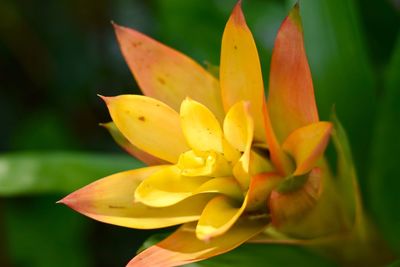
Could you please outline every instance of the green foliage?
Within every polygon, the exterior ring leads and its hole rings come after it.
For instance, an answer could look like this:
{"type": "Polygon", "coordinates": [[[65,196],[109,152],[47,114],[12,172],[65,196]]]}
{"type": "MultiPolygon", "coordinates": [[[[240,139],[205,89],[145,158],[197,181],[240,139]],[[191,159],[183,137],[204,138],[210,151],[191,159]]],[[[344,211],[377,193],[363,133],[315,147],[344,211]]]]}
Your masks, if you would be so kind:
{"type": "Polygon", "coordinates": [[[372,205],[376,221],[395,251],[400,255],[400,208],[399,210],[400,196],[399,192],[400,184],[400,167],[399,162],[400,142],[399,140],[400,134],[400,34],[391,62],[386,71],[385,93],[380,104],[380,108],[376,123],[376,127],[374,131],[374,140],[372,149],[373,153],[373,157],[370,176],[370,189],[368,195],[372,205]]]}
{"type": "Polygon", "coordinates": [[[36,267],[51,266],[68,267],[72,266],[77,267],[83,267],[90,266],[92,260],[87,252],[88,242],[83,240],[90,234],[89,220],[83,220],[76,214],[69,212],[55,204],[57,197],[45,197],[41,196],[33,198],[24,198],[17,201],[6,201],[2,225],[7,228],[6,239],[8,244],[9,260],[14,264],[10,266],[27,266],[36,267]]]}
{"type": "MultiPolygon", "coordinates": [[[[360,14],[355,1],[341,0],[329,0],[323,1],[314,0],[301,2],[301,12],[303,20],[306,50],[309,60],[314,83],[316,97],[319,111],[321,118],[328,120],[333,104],[336,108],[336,112],[348,134],[357,170],[361,178],[368,172],[366,163],[369,158],[369,151],[363,148],[370,146],[372,133],[365,130],[373,128],[373,120],[376,110],[376,90],[375,85],[376,75],[367,53],[367,47],[364,41],[365,36],[360,24],[360,14]]],[[[361,181],[362,187],[366,184],[361,181]]]]}
{"type": "Polygon", "coordinates": [[[95,180],[119,171],[134,169],[143,166],[140,162],[128,156],[115,155],[109,154],[100,154],[77,152],[27,152],[25,153],[11,153],[0,156],[0,195],[7,196],[58,193],[67,194],[95,180]]]}

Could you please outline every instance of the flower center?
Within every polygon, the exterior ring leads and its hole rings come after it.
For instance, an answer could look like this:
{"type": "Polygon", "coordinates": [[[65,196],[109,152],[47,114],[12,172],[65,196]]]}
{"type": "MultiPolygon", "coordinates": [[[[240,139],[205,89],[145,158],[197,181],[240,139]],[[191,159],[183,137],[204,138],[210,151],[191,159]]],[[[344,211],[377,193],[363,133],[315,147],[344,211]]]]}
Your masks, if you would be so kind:
{"type": "Polygon", "coordinates": [[[193,177],[196,176],[219,177],[232,176],[232,167],[227,159],[220,153],[213,151],[206,151],[206,152],[190,150],[180,155],[177,165],[181,170],[181,175],[193,177]]]}

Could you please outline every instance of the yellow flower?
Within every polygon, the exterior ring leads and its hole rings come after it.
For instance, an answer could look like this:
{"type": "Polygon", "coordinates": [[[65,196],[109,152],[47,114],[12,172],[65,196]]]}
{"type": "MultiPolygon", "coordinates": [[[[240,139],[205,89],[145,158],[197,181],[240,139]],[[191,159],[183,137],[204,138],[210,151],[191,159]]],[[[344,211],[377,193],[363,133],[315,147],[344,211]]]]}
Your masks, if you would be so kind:
{"type": "Polygon", "coordinates": [[[316,206],[322,190],[322,177],[328,173],[321,157],[327,145],[332,127],[331,122],[319,122],[310,71],[304,51],[302,29],[297,4],[280,27],[272,57],[268,101],[265,100],[263,80],[257,50],[251,33],[246,24],[239,2],[234,9],[223,33],[219,81],[188,57],[132,29],[114,25],[123,55],[145,96],[137,95],[122,95],[114,97],[104,97],[113,122],[105,124],[117,142],[133,155],[152,166],[115,174],[93,183],[67,196],[61,202],[83,214],[99,221],[132,228],[151,229],[183,224],[178,230],[165,240],[141,253],[130,262],[128,266],[174,266],[201,260],[229,251],[261,233],[270,225],[284,233],[308,237],[323,234],[323,230],[299,232],[291,227],[316,206]]]}

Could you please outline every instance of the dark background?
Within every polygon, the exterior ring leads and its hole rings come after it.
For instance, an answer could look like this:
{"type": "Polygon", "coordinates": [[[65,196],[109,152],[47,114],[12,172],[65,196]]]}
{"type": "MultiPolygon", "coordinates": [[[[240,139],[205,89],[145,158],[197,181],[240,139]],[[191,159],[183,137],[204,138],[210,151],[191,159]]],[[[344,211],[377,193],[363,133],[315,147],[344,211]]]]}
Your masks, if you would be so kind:
{"type": "MultiPolygon", "coordinates": [[[[106,109],[96,94],[112,95],[140,92],[119,51],[110,21],[137,29],[191,56],[203,64],[218,65],[222,32],[235,0],[116,0],[58,0],[1,0],[0,5],[0,160],[0,266],[123,266],[133,255],[145,238],[154,232],[125,229],[94,222],[64,207],[55,204],[62,196],[88,182],[113,172],[113,167],[86,171],[86,181],[70,176],[85,164],[62,164],[36,177],[28,184],[18,185],[31,171],[40,157],[49,153],[82,152],[106,157],[110,164],[117,161],[118,169],[125,169],[129,164],[122,163],[118,155],[123,153],[98,123],[110,120],[106,109]],[[27,155],[29,162],[11,170],[5,164],[19,155],[27,155]],[[54,177],[50,185],[36,185],[44,177],[54,177]],[[57,181],[58,176],[68,176],[73,183],[66,187],[62,179],[57,181]],[[6,186],[9,180],[17,184],[11,191],[6,186]]],[[[399,173],[396,168],[399,141],[397,137],[400,100],[399,87],[400,65],[394,55],[399,54],[400,2],[396,0],[363,1],[359,0],[302,0],[300,4],[303,18],[306,46],[314,81],[317,101],[322,118],[327,120],[333,104],[349,135],[365,200],[368,209],[394,247],[400,244],[394,237],[396,219],[400,223],[399,209],[389,210],[399,198],[392,187],[400,186],[400,177],[394,181],[393,175],[399,173]]],[[[245,0],[243,8],[249,25],[255,36],[262,62],[265,82],[268,82],[269,62],[274,39],[278,28],[294,1],[278,1],[245,0]]],[[[47,168],[49,163],[44,158],[42,163],[47,168]]]]}

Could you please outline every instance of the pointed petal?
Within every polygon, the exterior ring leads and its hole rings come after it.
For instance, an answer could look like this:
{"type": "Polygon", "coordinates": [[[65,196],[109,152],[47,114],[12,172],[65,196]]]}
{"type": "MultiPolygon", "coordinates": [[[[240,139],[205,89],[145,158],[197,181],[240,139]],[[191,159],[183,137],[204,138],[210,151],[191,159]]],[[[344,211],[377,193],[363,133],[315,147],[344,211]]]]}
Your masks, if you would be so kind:
{"type": "Polygon", "coordinates": [[[149,166],[160,165],[166,164],[166,162],[151,155],[139,149],[133,145],[126,139],[113,122],[108,122],[110,123],[103,123],[99,125],[102,126],[107,129],[117,144],[123,148],[126,152],[140,160],[149,166]]]}
{"type": "Polygon", "coordinates": [[[212,112],[206,107],[198,102],[187,98],[181,103],[180,113],[182,129],[185,137],[190,147],[196,151],[215,151],[221,153],[223,152],[222,138],[223,136],[219,122],[212,112]]]}
{"type": "Polygon", "coordinates": [[[140,202],[148,206],[155,207],[165,207],[173,205],[193,195],[193,192],[209,179],[205,177],[187,177],[181,176],[181,172],[179,168],[175,166],[170,166],[152,174],[138,186],[135,192],[135,199],[140,202]]]}
{"type": "Polygon", "coordinates": [[[263,107],[263,117],[264,121],[265,129],[266,140],[268,145],[271,160],[280,175],[285,176],[291,173],[293,169],[292,163],[288,157],[283,151],[276,137],[274,130],[272,126],[270,117],[266,102],[264,100],[263,107]]]}
{"type": "Polygon", "coordinates": [[[112,118],[118,128],[129,141],[140,149],[154,156],[172,163],[176,163],[181,153],[189,150],[181,130],[179,116],[173,109],[161,102],[148,97],[137,95],[120,95],[120,96],[104,98],[112,118]]]}
{"type": "Polygon", "coordinates": [[[303,36],[303,32],[298,5],[296,5],[282,24],[278,32],[275,43],[272,56],[269,86],[268,107],[269,108],[273,126],[279,140],[282,141],[288,136],[288,134],[297,128],[318,121],[318,113],[314,97],[314,92],[311,74],[305,52],[303,36]]]}
{"type": "Polygon", "coordinates": [[[243,212],[244,208],[241,208],[240,203],[238,206],[238,202],[226,196],[221,195],[214,198],[206,205],[198,222],[196,229],[196,237],[202,240],[207,241],[223,234],[230,229],[243,212]]]}
{"type": "Polygon", "coordinates": [[[255,129],[255,138],[259,141],[265,141],[265,136],[262,118],[262,105],[264,97],[264,90],[261,69],[257,49],[252,35],[246,24],[241,8],[240,1],[235,7],[226,25],[222,40],[220,74],[220,81],[222,93],[222,98],[225,110],[228,111],[233,105],[239,101],[249,101],[251,104],[251,114],[254,119],[255,129]]]}
{"type": "Polygon", "coordinates": [[[296,165],[296,169],[293,175],[302,175],[306,173],[315,167],[316,162],[320,159],[324,152],[328,143],[329,139],[332,129],[332,123],[328,122],[317,122],[297,129],[288,136],[283,145],[283,149],[288,153],[295,159],[296,165]]]}
{"type": "Polygon", "coordinates": [[[124,57],[130,69],[144,94],[157,99],[166,103],[174,109],[178,111],[182,101],[188,96],[208,106],[218,118],[222,120],[224,112],[223,111],[218,81],[198,64],[188,57],[171,48],[164,45],[147,36],[132,29],[124,27],[114,24],[115,31],[124,57]]]}
{"type": "Polygon", "coordinates": [[[254,220],[240,219],[236,225],[221,237],[217,237],[207,242],[198,239],[195,234],[195,224],[188,224],[181,227],[174,233],[159,243],[143,251],[128,263],[127,267],[144,267],[151,266],[153,267],[178,266],[206,259],[229,251],[237,247],[259,233],[267,226],[267,220],[254,220]]]}
{"type": "Polygon", "coordinates": [[[197,220],[210,197],[205,194],[193,197],[174,206],[166,208],[151,208],[135,201],[134,196],[135,190],[141,181],[150,175],[167,167],[165,166],[154,166],[135,170],[118,173],[99,180],[74,192],[58,202],[60,202],[81,213],[96,220],[107,223],[131,228],[146,229],[151,229],[165,227],[197,220]]]}

